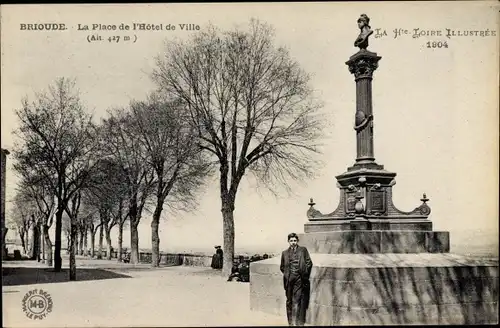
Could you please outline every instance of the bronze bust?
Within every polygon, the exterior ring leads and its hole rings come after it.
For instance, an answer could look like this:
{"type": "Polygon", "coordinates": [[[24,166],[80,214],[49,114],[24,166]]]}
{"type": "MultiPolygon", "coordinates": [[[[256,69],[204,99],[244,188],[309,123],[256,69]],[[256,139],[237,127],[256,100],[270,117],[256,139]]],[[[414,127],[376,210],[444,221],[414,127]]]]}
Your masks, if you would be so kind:
{"type": "Polygon", "coordinates": [[[354,47],[358,47],[362,50],[366,50],[368,46],[368,38],[373,32],[370,27],[369,24],[370,19],[369,18],[366,14],[361,14],[357,22],[360,30],[360,33],[354,43],[354,47]]]}

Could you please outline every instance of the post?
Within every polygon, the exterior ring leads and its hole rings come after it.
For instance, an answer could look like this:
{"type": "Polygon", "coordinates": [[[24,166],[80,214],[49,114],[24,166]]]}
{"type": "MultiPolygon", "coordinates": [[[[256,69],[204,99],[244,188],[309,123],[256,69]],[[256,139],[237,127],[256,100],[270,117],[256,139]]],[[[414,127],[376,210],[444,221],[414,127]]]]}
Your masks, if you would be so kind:
{"type": "Polygon", "coordinates": [[[6,167],[7,155],[9,155],[9,151],[2,148],[1,151],[1,194],[0,207],[1,205],[0,212],[1,219],[2,239],[2,258],[7,258],[6,235],[8,230],[6,227],[5,212],[5,208],[6,190],[5,192],[6,184],[6,167]]]}
{"type": "Polygon", "coordinates": [[[372,84],[373,72],[378,68],[378,61],[382,58],[375,53],[362,49],[350,58],[346,63],[349,67],[349,71],[355,76],[356,88],[356,111],[354,128],[356,132],[356,167],[377,168],[379,166],[375,163],[373,133],[373,120],[372,95],[372,84]]]}

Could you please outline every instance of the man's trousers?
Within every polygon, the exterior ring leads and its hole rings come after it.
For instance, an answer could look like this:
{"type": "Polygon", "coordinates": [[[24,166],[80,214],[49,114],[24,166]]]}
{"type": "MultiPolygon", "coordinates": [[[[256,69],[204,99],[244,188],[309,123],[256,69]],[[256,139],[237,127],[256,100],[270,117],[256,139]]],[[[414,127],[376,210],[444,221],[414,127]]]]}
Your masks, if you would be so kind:
{"type": "Polygon", "coordinates": [[[305,322],[306,312],[308,306],[309,296],[309,280],[302,280],[301,276],[295,275],[290,275],[286,289],[286,303],[287,317],[289,325],[294,326],[303,326],[305,322]]]}

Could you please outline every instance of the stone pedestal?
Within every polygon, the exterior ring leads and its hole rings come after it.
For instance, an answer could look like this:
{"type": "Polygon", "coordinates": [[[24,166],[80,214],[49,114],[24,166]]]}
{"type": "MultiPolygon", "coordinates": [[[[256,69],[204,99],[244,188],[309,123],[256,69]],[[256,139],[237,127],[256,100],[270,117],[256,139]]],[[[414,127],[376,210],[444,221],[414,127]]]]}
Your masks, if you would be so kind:
{"type": "MultiPolygon", "coordinates": [[[[468,257],[442,253],[398,254],[310,254],[314,265],[311,274],[311,297],[306,319],[306,324],[317,325],[373,325],[448,324],[498,324],[498,308],[499,270],[497,261],[475,260],[468,257]]],[[[277,258],[251,263],[250,302],[252,310],[286,316],[285,305],[286,300],[283,285],[282,275],[279,269],[281,259],[277,258]]]]}
{"type": "Polygon", "coordinates": [[[379,230],[347,230],[343,231],[323,232],[299,234],[300,245],[307,247],[310,253],[333,254],[366,254],[389,253],[446,253],[450,251],[450,247],[449,232],[443,231],[379,230]]]}

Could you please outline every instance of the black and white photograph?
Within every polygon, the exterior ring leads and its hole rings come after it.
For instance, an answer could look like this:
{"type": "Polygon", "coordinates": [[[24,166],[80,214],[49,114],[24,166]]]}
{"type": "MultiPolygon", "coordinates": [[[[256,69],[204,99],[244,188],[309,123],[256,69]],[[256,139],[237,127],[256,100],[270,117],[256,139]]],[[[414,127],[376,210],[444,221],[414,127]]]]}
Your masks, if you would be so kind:
{"type": "Polygon", "coordinates": [[[305,2],[62,4],[2,4],[0,8],[1,82],[1,153],[2,327],[134,327],[462,325],[498,324],[499,272],[499,4],[495,1],[348,2],[305,2]]]}

